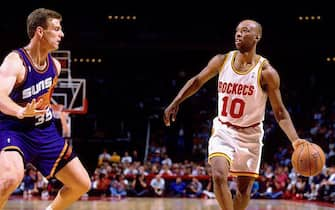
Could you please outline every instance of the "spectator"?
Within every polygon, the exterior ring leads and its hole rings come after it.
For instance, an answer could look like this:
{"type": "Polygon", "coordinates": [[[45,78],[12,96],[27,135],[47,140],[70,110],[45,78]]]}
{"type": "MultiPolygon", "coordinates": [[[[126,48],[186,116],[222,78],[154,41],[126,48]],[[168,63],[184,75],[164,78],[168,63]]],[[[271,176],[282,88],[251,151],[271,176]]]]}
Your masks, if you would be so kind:
{"type": "Polygon", "coordinates": [[[163,164],[162,168],[160,169],[159,174],[162,176],[172,176],[173,174],[173,173],[170,169],[168,164],[163,164]]]}
{"type": "Polygon", "coordinates": [[[172,161],[170,157],[169,157],[167,153],[164,153],[163,156],[163,158],[161,162],[162,165],[167,164],[170,168],[172,165],[172,161]]]}
{"type": "Polygon", "coordinates": [[[100,174],[99,175],[99,179],[97,183],[97,187],[96,190],[98,194],[103,195],[103,196],[111,194],[109,192],[109,187],[111,183],[111,181],[107,176],[106,174],[102,173],[100,174]]]}
{"type": "Polygon", "coordinates": [[[275,169],[274,183],[274,186],[276,190],[276,191],[280,191],[285,192],[287,183],[289,182],[288,176],[284,170],[284,167],[280,165],[275,169]]]}
{"type": "Polygon", "coordinates": [[[275,188],[274,181],[272,180],[267,180],[266,184],[266,188],[265,192],[259,194],[261,198],[274,199],[280,198],[283,194],[283,191],[279,191],[275,188]]]}
{"type": "Polygon", "coordinates": [[[255,180],[255,181],[252,186],[251,193],[251,198],[258,198],[260,188],[260,184],[259,181],[255,180]]]}
{"type": "Polygon", "coordinates": [[[332,194],[335,193],[335,165],[330,167],[329,167],[328,171],[328,175],[326,179],[325,179],[321,182],[319,192],[318,191],[319,200],[328,201],[330,201],[331,197],[332,194]]]}
{"type": "Polygon", "coordinates": [[[116,197],[117,199],[121,199],[121,198],[126,196],[127,194],[127,192],[128,180],[126,180],[124,175],[123,174],[119,174],[116,179],[112,180],[110,187],[110,192],[112,197],[116,197]]]}
{"type": "Polygon", "coordinates": [[[112,154],[111,158],[110,159],[111,162],[114,163],[120,163],[121,158],[119,154],[118,156],[118,153],[114,151],[112,154]]]}
{"type": "Polygon", "coordinates": [[[202,176],[206,175],[206,172],[204,167],[200,165],[197,165],[196,167],[192,169],[192,173],[191,171],[192,176],[202,176]]]}
{"type": "Polygon", "coordinates": [[[37,171],[37,176],[36,187],[38,191],[38,193],[41,197],[42,199],[46,199],[50,196],[49,195],[47,188],[48,184],[48,180],[40,173],[42,172],[37,171]]]}
{"type": "Polygon", "coordinates": [[[146,171],[145,166],[141,165],[138,167],[138,174],[144,174],[142,175],[147,176],[149,174],[147,170],[146,171]]]}
{"type": "Polygon", "coordinates": [[[132,158],[129,154],[127,150],[124,154],[124,155],[121,159],[121,163],[125,164],[123,163],[130,163],[128,164],[132,163],[132,158]]]}
{"type": "Polygon", "coordinates": [[[306,178],[302,177],[303,176],[298,176],[296,182],[294,184],[288,185],[287,189],[290,193],[292,195],[299,199],[301,199],[305,196],[303,195],[308,192],[308,184],[306,178]]]}
{"type": "Polygon", "coordinates": [[[203,191],[204,198],[214,199],[215,198],[214,189],[212,176],[211,175],[205,189],[203,191]]]}
{"type": "Polygon", "coordinates": [[[133,196],[142,197],[147,196],[149,192],[145,176],[142,172],[142,174],[137,174],[135,180],[134,178],[131,184],[131,187],[129,191],[129,195],[133,196]]]}
{"type": "Polygon", "coordinates": [[[182,179],[181,177],[177,176],[175,180],[175,181],[170,184],[170,193],[169,195],[173,197],[184,197],[186,194],[186,184],[182,179]]]}
{"type": "Polygon", "coordinates": [[[137,150],[135,148],[132,153],[132,158],[133,162],[142,162],[140,158],[137,150]]]}
{"type": "Polygon", "coordinates": [[[201,182],[195,177],[193,177],[191,182],[187,185],[186,190],[187,196],[190,197],[200,197],[203,191],[203,187],[201,182]]]}
{"type": "Polygon", "coordinates": [[[164,178],[160,177],[162,176],[158,174],[151,180],[150,184],[151,190],[151,194],[154,196],[156,196],[160,197],[164,195],[165,189],[165,182],[164,178]]]}
{"type": "Polygon", "coordinates": [[[305,195],[308,199],[309,200],[316,200],[318,196],[318,192],[320,187],[321,182],[326,179],[326,176],[322,173],[320,173],[317,175],[309,178],[310,186],[310,193],[305,195]]]}
{"type": "Polygon", "coordinates": [[[98,166],[100,166],[104,163],[110,163],[111,159],[111,156],[108,152],[107,148],[104,148],[102,153],[98,156],[98,166]]]}
{"type": "Polygon", "coordinates": [[[128,177],[128,176],[132,176],[138,174],[138,169],[137,171],[136,167],[134,163],[125,162],[124,165],[124,167],[123,174],[128,177]]]}
{"type": "Polygon", "coordinates": [[[37,176],[37,172],[35,168],[32,167],[34,166],[29,165],[26,170],[26,173],[23,179],[24,185],[24,190],[23,194],[24,198],[30,197],[34,194],[37,194],[38,192],[37,188],[36,187],[37,176]]]}
{"type": "Polygon", "coordinates": [[[161,162],[161,154],[159,149],[156,149],[154,153],[152,155],[150,161],[152,164],[160,164],[161,162]]]}

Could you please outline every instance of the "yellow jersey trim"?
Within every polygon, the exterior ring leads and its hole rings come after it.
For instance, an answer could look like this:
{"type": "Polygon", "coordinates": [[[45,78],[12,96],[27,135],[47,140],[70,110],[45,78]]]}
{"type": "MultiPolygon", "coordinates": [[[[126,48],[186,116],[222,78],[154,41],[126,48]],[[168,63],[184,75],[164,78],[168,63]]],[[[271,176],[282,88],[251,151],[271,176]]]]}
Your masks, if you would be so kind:
{"type": "Polygon", "coordinates": [[[234,53],[231,60],[231,66],[234,72],[240,75],[244,75],[249,73],[258,63],[261,57],[260,55],[257,55],[258,57],[256,62],[251,66],[249,68],[247,71],[244,71],[242,72],[235,68],[234,63],[236,56],[238,51],[234,51],[234,53]]]}
{"type": "Polygon", "coordinates": [[[231,159],[227,154],[219,152],[215,152],[215,153],[210,154],[208,160],[209,160],[214,157],[225,157],[228,161],[231,166],[232,159],[231,161],[231,159]]]}
{"type": "Polygon", "coordinates": [[[222,73],[226,63],[230,54],[231,53],[227,53],[225,54],[224,55],[224,59],[223,63],[220,68],[219,73],[220,76],[221,74],[222,73]]]}
{"type": "Polygon", "coordinates": [[[242,172],[230,171],[230,173],[231,175],[236,177],[239,176],[244,176],[258,178],[259,176],[259,174],[258,173],[248,172],[242,172]]]}
{"type": "Polygon", "coordinates": [[[258,84],[261,89],[262,89],[261,82],[261,76],[263,67],[266,61],[266,59],[264,59],[259,68],[258,73],[258,77],[257,81],[258,79],[258,84]]]}
{"type": "Polygon", "coordinates": [[[50,174],[45,178],[49,179],[54,176],[55,171],[60,161],[68,147],[68,145],[66,141],[64,145],[64,146],[59,156],[55,162],[52,168],[50,174]]]}
{"type": "Polygon", "coordinates": [[[11,150],[15,150],[19,152],[23,158],[24,154],[20,148],[16,146],[8,146],[6,147],[5,147],[1,150],[4,151],[11,150]]]}

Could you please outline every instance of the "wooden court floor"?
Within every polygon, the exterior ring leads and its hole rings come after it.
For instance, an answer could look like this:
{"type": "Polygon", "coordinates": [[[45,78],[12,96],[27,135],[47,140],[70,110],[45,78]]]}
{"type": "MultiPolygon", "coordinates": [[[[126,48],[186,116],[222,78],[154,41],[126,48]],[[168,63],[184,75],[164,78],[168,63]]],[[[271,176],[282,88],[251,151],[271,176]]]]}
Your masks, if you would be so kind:
{"type": "MultiPolygon", "coordinates": [[[[215,199],[201,199],[183,198],[179,199],[173,198],[127,198],[119,200],[108,198],[102,198],[104,199],[86,200],[81,200],[76,202],[69,208],[66,210],[220,210],[215,199]]],[[[251,200],[250,204],[247,210],[331,210],[335,210],[335,205],[330,204],[302,201],[276,200],[258,200],[251,200]]],[[[16,198],[11,198],[8,202],[4,210],[44,210],[50,201],[48,201],[37,199],[29,199],[31,200],[16,198]]]]}

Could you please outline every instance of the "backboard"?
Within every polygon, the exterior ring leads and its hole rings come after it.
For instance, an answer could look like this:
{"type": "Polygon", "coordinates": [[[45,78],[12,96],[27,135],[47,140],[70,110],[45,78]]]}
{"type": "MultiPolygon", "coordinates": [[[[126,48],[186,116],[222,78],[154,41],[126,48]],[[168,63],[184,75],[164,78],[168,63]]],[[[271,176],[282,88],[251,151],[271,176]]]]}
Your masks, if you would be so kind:
{"type": "Polygon", "coordinates": [[[64,105],[64,107],[63,111],[69,112],[72,114],[86,114],[87,112],[88,105],[86,95],[86,81],[85,79],[75,78],[59,78],[58,81],[57,85],[54,90],[51,100],[53,104],[60,104],[64,105]]]}
{"type": "Polygon", "coordinates": [[[86,95],[86,79],[82,78],[72,78],[71,73],[71,52],[68,50],[60,50],[52,52],[52,56],[60,62],[61,66],[61,73],[58,79],[58,83],[54,90],[51,100],[53,104],[62,104],[64,107],[63,111],[68,112],[72,114],[86,114],[88,106],[86,95]]]}

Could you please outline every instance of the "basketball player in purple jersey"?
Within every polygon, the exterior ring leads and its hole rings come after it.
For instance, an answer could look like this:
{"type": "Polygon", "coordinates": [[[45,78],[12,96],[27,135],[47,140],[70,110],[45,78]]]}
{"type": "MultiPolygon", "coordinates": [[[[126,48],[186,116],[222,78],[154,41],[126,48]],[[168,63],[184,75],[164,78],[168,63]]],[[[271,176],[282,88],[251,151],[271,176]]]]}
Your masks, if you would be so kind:
{"type": "Polygon", "coordinates": [[[212,168],[212,174],[214,182],[214,191],[218,202],[222,210],[242,210],[246,209],[250,199],[250,195],[253,183],[258,176],[261,158],[262,140],[264,133],[262,123],[264,119],[265,109],[267,99],[269,98],[275,117],[279,125],[292,143],[294,148],[307,141],[299,138],[291,120],[290,116],[282,101],[280,90],[280,80],[277,72],[266,59],[256,53],[256,47],[262,35],[262,27],[258,22],[251,20],[243,20],[237,25],[235,36],[235,44],[237,49],[226,53],[214,56],[203,70],[188,81],[180,91],[164,112],[164,121],[167,127],[170,125],[170,120],[174,121],[180,105],[183,101],[198,91],[207,81],[215,76],[218,76],[218,114],[213,121],[213,127],[208,148],[209,162],[212,168]],[[228,184],[228,176],[237,177],[237,190],[235,199],[233,200],[228,184]]]}
{"type": "Polygon", "coordinates": [[[61,25],[62,17],[58,12],[43,8],[39,8],[33,11],[27,18],[27,31],[30,41],[27,46],[10,52],[5,58],[0,68],[0,209],[3,209],[10,195],[20,184],[24,175],[24,164],[28,162],[32,163],[45,177],[50,178],[55,177],[64,184],[53,201],[46,210],[60,210],[68,207],[90,189],[90,179],[86,170],[67,142],[62,138],[55,125],[50,104],[51,96],[61,69],[60,63],[49,54],[59,48],[59,44],[64,36],[61,25]]]}

